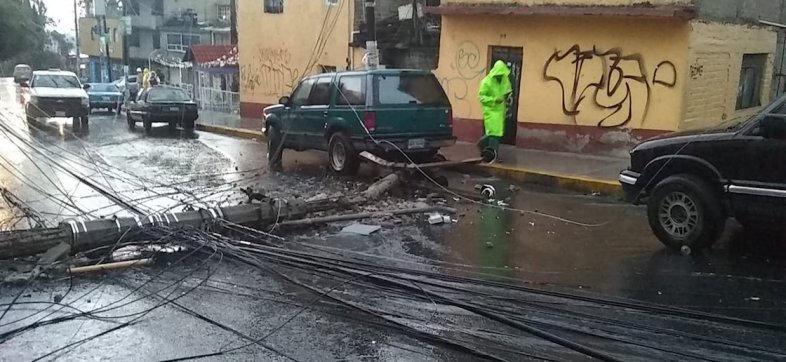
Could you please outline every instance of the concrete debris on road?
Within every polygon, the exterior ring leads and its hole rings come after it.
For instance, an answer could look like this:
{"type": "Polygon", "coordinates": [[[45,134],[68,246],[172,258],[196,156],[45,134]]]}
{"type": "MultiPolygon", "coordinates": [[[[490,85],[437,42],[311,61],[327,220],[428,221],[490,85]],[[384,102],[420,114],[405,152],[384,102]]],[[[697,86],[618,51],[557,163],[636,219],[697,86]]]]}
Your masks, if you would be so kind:
{"type": "Polygon", "coordinates": [[[357,223],[345,227],[340,231],[343,233],[349,233],[363,235],[367,236],[381,229],[381,226],[377,225],[369,225],[357,223]]]}
{"type": "Polygon", "coordinates": [[[450,223],[452,222],[452,218],[448,215],[444,215],[440,213],[430,213],[428,219],[429,224],[434,225],[446,223],[450,223]]]}

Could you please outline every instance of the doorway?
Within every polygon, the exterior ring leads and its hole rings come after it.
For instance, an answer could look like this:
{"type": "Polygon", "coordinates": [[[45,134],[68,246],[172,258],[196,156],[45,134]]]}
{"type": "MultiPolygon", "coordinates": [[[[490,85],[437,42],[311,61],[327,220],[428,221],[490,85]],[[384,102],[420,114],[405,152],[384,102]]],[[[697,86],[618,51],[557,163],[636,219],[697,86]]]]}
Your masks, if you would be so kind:
{"type": "Polygon", "coordinates": [[[512,88],[512,94],[508,101],[507,112],[505,122],[504,134],[502,140],[503,144],[515,145],[517,137],[518,121],[517,117],[519,104],[519,97],[523,63],[523,47],[515,47],[491,46],[490,52],[491,56],[490,63],[488,69],[490,69],[497,60],[501,60],[506,63],[510,70],[510,80],[512,88]]]}

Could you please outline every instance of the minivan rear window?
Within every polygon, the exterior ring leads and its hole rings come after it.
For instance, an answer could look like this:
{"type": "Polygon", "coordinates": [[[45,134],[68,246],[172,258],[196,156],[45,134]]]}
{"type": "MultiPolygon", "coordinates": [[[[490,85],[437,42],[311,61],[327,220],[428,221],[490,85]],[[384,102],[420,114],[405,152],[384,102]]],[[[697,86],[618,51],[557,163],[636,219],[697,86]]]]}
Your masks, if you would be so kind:
{"type": "Polygon", "coordinates": [[[374,100],[375,104],[386,104],[390,105],[403,104],[442,105],[449,105],[449,101],[439,82],[433,74],[413,73],[400,73],[402,74],[380,75],[374,75],[374,100]]]}

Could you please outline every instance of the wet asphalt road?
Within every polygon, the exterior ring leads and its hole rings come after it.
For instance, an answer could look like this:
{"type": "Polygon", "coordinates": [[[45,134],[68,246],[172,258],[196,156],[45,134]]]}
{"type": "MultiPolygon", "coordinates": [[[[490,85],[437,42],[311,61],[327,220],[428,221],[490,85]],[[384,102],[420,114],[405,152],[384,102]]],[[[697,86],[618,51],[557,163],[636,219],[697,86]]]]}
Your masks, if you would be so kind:
{"type": "MultiPolygon", "coordinates": [[[[786,256],[780,243],[738,233],[733,224],[714,249],[699,255],[685,256],[664,250],[647,228],[644,210],[604,198],[525,186],[519,192],[510,191],[511,205],[522,211],[508,211],[458,200],[456,195],[439,195],[459,210],[455,224],[429,225],[420,216],[365,221],[384,227],[370,237],[339,233],[345,223],[298,230],[279,230],[291,248],[374,260],[381,263],[580,294],[628,299],[733,317],[779,324],[786,322],[786,256]]],[[[127,212],[78,179],[94,180],[146,210],[235,204],[245,201],[239,187],[250,187],[276,197],[306,197],[321,193],[353,193],[362,189],[384,172],[366,165],[358,178],[334,178],[325,170],[325,156],[319,153],[286,151],[284,173],[267,172],[264,144],[203,133],[190,134],[158,128],[146,137],[141,130],[128,131],[123,115],[96,112],[91,116],[89,129],[73,134],[69,120],[50,120],[30,126],[19,113],[19,89],[5,79],[0,81],[0,165],[0,184],[35,209],[50,226],[69,217],[121,215],[127,212]]],[[[475,360],[467,354],[356,320],[353,312],[320,304],[297,314],[312,298],[302,290],[274,277],[227,260],[210,262],[208,271],[198,261],[173,259],[151,267],[77,278],[39,281],[26,288],[18,284],[0,286],[0,303],[9,303],[20,291],[23,304],[0,319],[0,333],[40,318],[55,309],[29,317],[49,305],[32,303],[66,295],[64,301],[81,310],[134,302],[106,313],[111,316],[132,314],[156,306],[160,299],[133,291],[142,284],[144,290],[167,287],[170,282],[184,278],[179,303],[257,339],[275,330],[264,342],[300,361],[353,360],[475,360]],[[184,291],[207,280],[195,293],[184,291]],[[297,315],[280,330],[275,327],[297,315]]],[[[181,308],[168,304],[150,312],[133,325],[50,356],[65,360],[161,360],[245,344],[236,334],[189,315],[181,308]]],[[[31,360],[70,343],[108,329],[113,321],[79,319],[32,330],[0,344],[0,361],[31,360]]],[[[786,335],[744,330],[740,340],[757,342],[786,357],[786,335]]],[[[213,357],[220,360],[286,360],[264,347],[252,346],[231,354],[213,357]]],[[[448,172],[451,186],[469,191],[478,183],[491,183],[506,191],[510,185],[502,180],[448,172]]],[[[404,207],[429,193],[406,190],[369,207],[367,211],[404,207]]],[[[587,360],[519,335],[520,342],[557,360],[587,360]]],[[[441,311],[452,324],[484,331],[496,328],[447,308],[441,311]]],[[[17,222],[18,211],[6,203],[2,208],[4,229],[26,227],[26,221],[17,222]]],[[[628,360],[677,360],[671,355],[630,353],[628,360]]],[[[432,308],[403,299],[394,301],[400,310],[432,308]]],[[[725,332],[699,325],[688,328],[695,333],[722,336],[725,332]]],[[[373,303],[386,299],[370,293],[351,296],[373,303]]],[[[671,329],[668,318],[651,323],[671,329]]],[[[644,324],[646,316],[628,316],[644,324]]],[[[711,360],[724,360],[722,352],[711,360]]],[[[522,355],[507,360],[527,360],[522,355]]]]}

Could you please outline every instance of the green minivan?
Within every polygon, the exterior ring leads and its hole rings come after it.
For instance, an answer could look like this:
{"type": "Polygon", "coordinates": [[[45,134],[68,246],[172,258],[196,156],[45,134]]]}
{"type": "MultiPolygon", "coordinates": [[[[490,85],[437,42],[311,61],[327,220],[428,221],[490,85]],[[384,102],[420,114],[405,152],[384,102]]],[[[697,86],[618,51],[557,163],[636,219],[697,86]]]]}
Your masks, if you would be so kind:
{"type": "Polygon", "coordinates": [[[277,105],[266,108],[264,112],[265,124],[263,131],[268,139],[268,159],[272,167],[280,168],[283,149],[328,151],[330,169],[339,174],[353,174],[357,172],[360,161],[359,153],[365,150],[385,159],[421,162],[428,162],[436,158],[440,148],[455,144],[456,139],[453,135],[453,119],[451,105],[437,78],[428,70],[384,69],[319,74],[307,77],[300,82],[291,95],[282,97],[277,105]]]}

